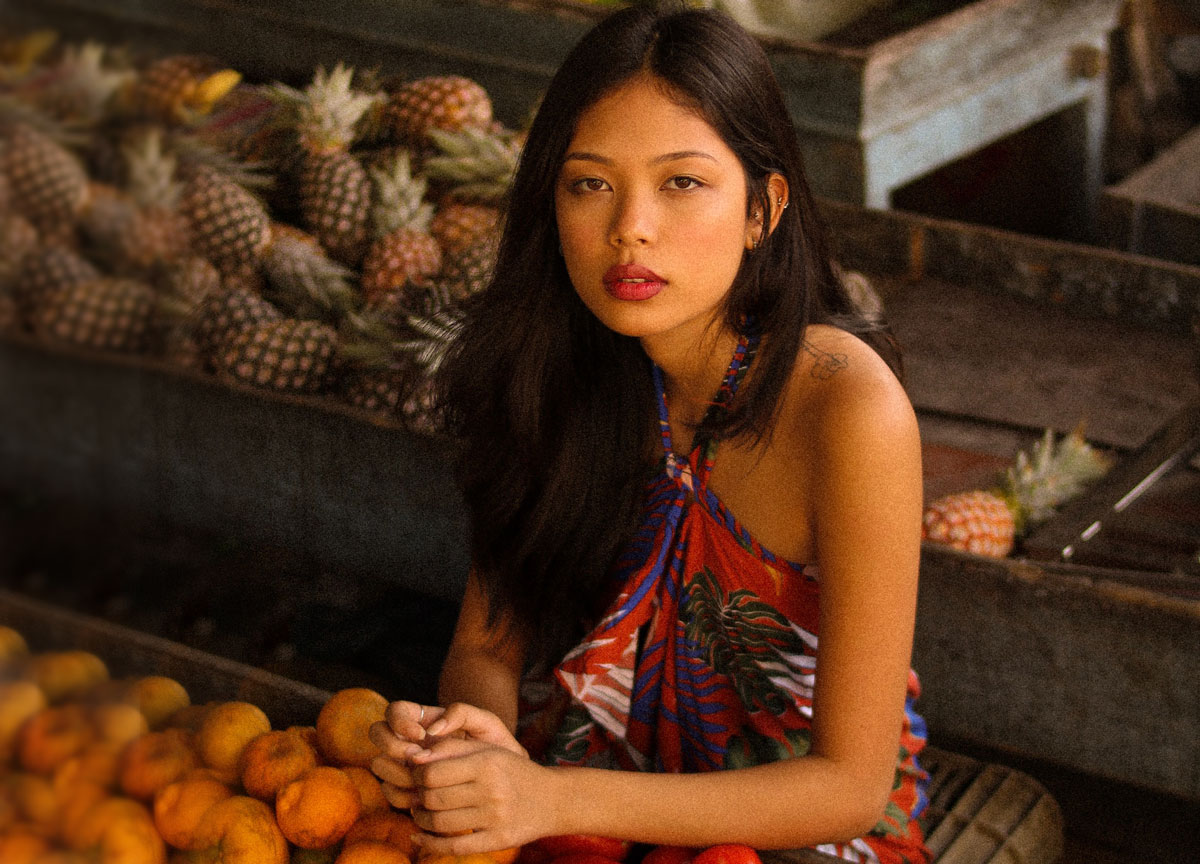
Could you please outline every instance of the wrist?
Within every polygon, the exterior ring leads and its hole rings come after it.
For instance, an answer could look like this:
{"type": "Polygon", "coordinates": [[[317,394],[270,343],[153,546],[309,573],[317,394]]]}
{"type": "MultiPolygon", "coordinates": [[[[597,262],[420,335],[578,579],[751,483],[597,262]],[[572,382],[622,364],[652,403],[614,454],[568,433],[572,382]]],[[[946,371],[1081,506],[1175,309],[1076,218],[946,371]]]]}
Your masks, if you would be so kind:
{"type": "Polygon", "coordinates": [[[571,768],[547,766],[542,769],[545,773],[545,809],[548,819],[543,836],[554,836],[575,833],[577,828],[577,817],[580,809],[576,791],[571,788],[571,768]]]}

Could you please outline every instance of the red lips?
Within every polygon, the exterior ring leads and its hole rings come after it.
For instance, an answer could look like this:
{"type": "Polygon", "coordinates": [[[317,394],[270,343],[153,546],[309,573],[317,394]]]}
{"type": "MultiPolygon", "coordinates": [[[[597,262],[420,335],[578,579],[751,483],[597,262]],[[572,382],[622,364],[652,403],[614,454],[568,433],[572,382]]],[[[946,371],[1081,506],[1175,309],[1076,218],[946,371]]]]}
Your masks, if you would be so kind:
{"type": "Polygon", "coordinates": [[[635,264],[626,264],[611,266],[602,277],[607,292],[616,299],[625,300],[644,300],[654,296],[666,285],[665,280],[648,268],[635,264]]]}

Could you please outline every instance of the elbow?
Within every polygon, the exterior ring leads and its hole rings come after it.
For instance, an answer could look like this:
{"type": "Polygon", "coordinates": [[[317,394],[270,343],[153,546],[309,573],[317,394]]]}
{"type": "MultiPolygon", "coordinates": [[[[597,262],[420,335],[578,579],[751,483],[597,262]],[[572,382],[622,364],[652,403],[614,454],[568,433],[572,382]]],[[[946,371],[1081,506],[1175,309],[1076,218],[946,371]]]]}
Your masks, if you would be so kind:
{"type": "Polygon", "coordinates": [[[887,805],[890,799],[891,784],[890,779],[885,787],[875,783],[863,784],[859,794],[855,796],[855,803],[846,811],[843,843],[863,836],[876,828],[884,817],[887,805]]]}

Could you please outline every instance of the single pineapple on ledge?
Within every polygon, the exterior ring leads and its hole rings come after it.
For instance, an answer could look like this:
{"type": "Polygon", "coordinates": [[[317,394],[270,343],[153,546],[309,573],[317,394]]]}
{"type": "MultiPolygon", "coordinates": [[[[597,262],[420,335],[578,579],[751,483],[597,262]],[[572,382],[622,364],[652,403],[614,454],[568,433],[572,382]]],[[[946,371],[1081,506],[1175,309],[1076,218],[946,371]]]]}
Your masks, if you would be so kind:
{"type": "Polygon", "coordinates": [[[989,557],[1004,557],[1011,553],[1018,538],[1030,527],[1051,517],[1060,505],[1079,494],[1086,485],[1107,473],[1114,460],[1111,454],[1093,448],[1085,439],[1080,426],[1056,441],[1052,430],[1048,428],[1028,453],[1021,451],[1003,476],[1000,486],[992,490],[975,490],[943,496],[925,507],[922,523],[922,539],[989,557]]]}

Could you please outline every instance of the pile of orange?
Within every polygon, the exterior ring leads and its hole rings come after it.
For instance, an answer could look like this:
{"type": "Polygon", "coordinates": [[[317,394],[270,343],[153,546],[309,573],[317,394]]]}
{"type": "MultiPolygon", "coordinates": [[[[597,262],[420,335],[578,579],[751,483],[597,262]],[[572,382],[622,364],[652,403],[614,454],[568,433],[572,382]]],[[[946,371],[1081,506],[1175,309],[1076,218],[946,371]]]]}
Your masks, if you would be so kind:
{"type": "MultiPolygon", "coordinates": [[[[412,864],[417,855],[410,836],[417,830],[408,813],[391,808],[368,764],[378,751],[367,736],[370,725],[384,718],[387,698],[369,688],[347,688],[332,695],[311,725],[275,729],[262,709],[246,700],[193,704],[186,688],[173,678],[158,675],[114,680],[102,658],[86,650],[31,652],[19,632],[0,624],[0,861],[4,864],[79,864],[365,864],[412,864]]],[[[440,859],[436,864],[512,864],[516,849],[464,860],[440,859]]]]}

